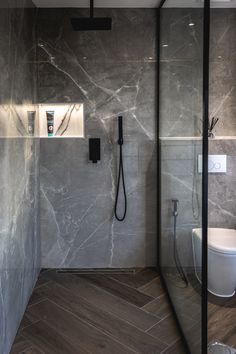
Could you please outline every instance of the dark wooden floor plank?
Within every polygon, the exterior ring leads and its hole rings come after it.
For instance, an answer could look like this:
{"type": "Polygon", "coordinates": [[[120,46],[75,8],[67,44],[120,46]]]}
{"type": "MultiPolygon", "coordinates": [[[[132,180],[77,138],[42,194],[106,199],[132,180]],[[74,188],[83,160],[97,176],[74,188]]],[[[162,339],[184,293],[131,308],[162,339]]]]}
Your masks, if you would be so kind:
{"type": "Polygon", "coordinates": [[[133,274],[121,274],[111,275],[111,279],[112,278],[124,284],[134,288],[138,288],[143,286],[145,285],[155,278],[157,278],[159,275],[156,270],[157,269],[151,268],[146,268],[138,271],[133,274]]]}
{"type": "Polygon", "coordinates": [[[140,291],[146,294],[155,298],[156,298],[164,294],[164,289],[162,285],[160,277],[157,277],[145,285],[137,289],[140,291]]]}
{"type": "Polygon", "coordinates": [[[32,345],[29,340],[28,340],[21,335],[17,335],[17,336],[12,347],[10,354],[18,354],[23,352],[30,348],[31,348],[32,345]]]}
{"type": "Polygon", "coordinates": [[[25,313],[20,325],[19,330],[20,331],[24,328],[28,326],[34,324],[27,318],[26,313],[25,313]]]}
{"type": "Polygon", "coordinates": [[[104,289],[114,295],[119,297],[128,302],[139,307],[141,307],[148,303],[148,302],[152,301],[153,298],[140,292],[137,290],[119,282],[115,280],[110,277],[102,275],[85,275],[81,276],[78,276],[84,278],[96,285],[104,289]]]}
{"type": "Polygon", "coordinates": [[[236,348],[236,319],[235,321],[236,315],[236,295],[230,298],[220,298],[213,295],[209,293],[208,300],[209,298],[208,309],[208,318],[209,336],[209,340],[219,340],[228,345],[236,348]]]}
{"type": "Polygon", "coordinates": [[[48,354],[87,354],[90,353],[83,348],[82,349],[78,340],[73,342],[61,333],[58,332],[44,321],[39,322],[26,328],[22,332],[23,336],[27,338],[32,344],[39,348],[43,353],[48,354]]]}
{"type": "Polygon", "coordinates": [[[163,342],[169,345],[177,341],[180,337],[180,333],[177,327],[177,325],[175,321],[172,316],[169,316],[162,320],[151,329],[147,332],[150,334],[159,339],[163,342]]]}
{"type": "Polygon", "coordinates": [[[236,347],[236,307],[234,308],[229,307],[227,308],[223,307],[218,309],[218,310],[214,312],[209,314],[208,321],[208,331],[209,341],[216,340],[222,341],[222,342],[231,346],[236,347]]]}
{"type": "Polygon", "coordinates": [[[188,354],[185,347],[184,346],[181,340],[179,340],[172,345],[167,348],[162,354],[188,354]]]}
{"type": "Polygon", "coordinates": [[[53,280],[62,286],[85,299],[89,302],[102,310],[109,312],[114,315],[123,320],[124,320],[140,329],[145,331],[151,327],[160,320],[151,314],[149,314],[135,306],[131,304],[117,296],[111,294],[99,287],[88,281],[84,278],[69,274],[58,274],[54,273],[52,277],[53,280]]]}
{"type": "Polygon", "coordinates": [[[230,298],[222,298],[214,296],[211,294],[209,294],[208,297],[209,302],[208,303],[208,309],[209,315],[210,315],[219,310],[222,310],[223,308],[227,309],[228,308],[236,308],[236,295],[230,298]]]}
{"type": "MultiPolygon", "coordinates": [[[[100,330],[130,348],[139,353],[159,353],[167,346],[156,338],[152,338],[150,335],[127,323],[100,309],[93,306],[82,298],[76,297],[74,294],[57,284],[51,285],[50,286],[45,294],[48,298],[64,309],[74,314],[79,318],[100,330]]],[[[38,313],[45,313],[48,306],[45,302],[37,304],[31,308],[31,311],[35,311],[38,313]]]]}
{"type": "Polygon", "coordinates": [[[20,353],[17,354],[45,354],[45,352],[40,350],[38,350],[40,349],[34,346],[30,347],[32,348],[29,348],[24,351],[20,353]]]}
{"type": "Polygon", "coordinates": [[[22,320],[18,331],[20,332],[21,331],[26,327],[27,327],[38,322],[39,320],[39,318],[30,313],[29,310],[30,306],[28,306],[26,310],[22,320]]]}
{"type": "Polygon", "coordinates": [[[184,301],[179,299],[175,301],[175,306],[177,314],[178,314],[181,316],[182,314],[186,316],[196,322],[197,322],[200,320],[201,316],[201,303],[198,304],[190,299],[185,299],[184,301]]]}
{"type": "MultiPolygon", "coordinates": [[[[103,332],[86,322],[81,320],[78,316],[76,316],[70,312],[65,308],[60,306],[59,305],[48,300],[35,305],[30,309],[45,321],[59,333],[66,337],[70,339],[70,342],[77,344],[89,352],[96,353],[118,353],[122,354],[129,353],[133,353],[133,351],[127,347],[115,340],[110,337],[103,332]]],[[[77,304],[78,307],[81,307],[82,305],[77,304]]],[[[73,304],[76,301],[72,300],[73,304]]],[[[71,298],[70,299],[67,301],[71,301],[71,298]]],[[[72,298],[74,298],[73,293],[72,298]]]]}
{"type": "Polygon", "coordinates": [[[157,316],[162,319],[166,317],[168,315],[172,314],[172,311],[168,300],[166,296],[167,295],[163,295],[158,298],[147,304],[141,309],[143,309],[148,312],[152,314],[157,316]]]}
{"type": "Polygon", "coordinates": [[[40,274],[36,283],[35,288],[36,288],[47,284],[51,281],[49,280],[43,275],[45,273],[41,273],[43,274],[40,274]]]}
{"type": "Polygon", "coordinates": [[[223,342],[226,343],[233,348],[235,348],[236,350],[236,329],[235,326],[232,330],[232,327],[230,331],[226,330],[226,333],[224,337],[223,342]]]}
{"type": "MultiPolygon", "coordinates": [[[[29,306],[33,305],[42,301],[46,299],[40,294],[42,293],[34,291],[33,292],[30,298],[28,305],[29,306]]],[[[42,285],[42,287],[44,286],[46,285],[42,285]]],[[[40,287],[41,289],[41,286],[40,287]]]]}
{"type": "Polygon", "coordinates": [[[192,352],[195,353],[201,352],[202,337],[201,334],[201,320],[198,320],[200,321],[192,326],[186,327],[184,327],[184,331],[187,342],[188,342],[189,348],[191,348],[192,352]]]}

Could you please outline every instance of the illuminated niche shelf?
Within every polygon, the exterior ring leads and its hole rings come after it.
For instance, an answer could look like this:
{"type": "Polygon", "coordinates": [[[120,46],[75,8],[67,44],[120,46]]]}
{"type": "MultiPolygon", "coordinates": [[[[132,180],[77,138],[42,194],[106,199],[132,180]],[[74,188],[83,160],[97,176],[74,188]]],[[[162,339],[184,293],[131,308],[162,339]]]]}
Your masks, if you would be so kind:
{"type": "Polygon", "coordinates": [[[40,138],[84,138],[84,105],[80,103],[64,103],[56,104],[43,104],[31,105],[27,104],[21,105],[16,105],[8,104],[0,106],[0,137],[9,137],[26,138],[24,137],[33,138],[31,137],[40,138]],[[53,117],[50,122],[50,125],[53,126],[53,130],[52,135],[49,136],[48,131],[48,125],[47,112],[54,112],[53,117]]]}

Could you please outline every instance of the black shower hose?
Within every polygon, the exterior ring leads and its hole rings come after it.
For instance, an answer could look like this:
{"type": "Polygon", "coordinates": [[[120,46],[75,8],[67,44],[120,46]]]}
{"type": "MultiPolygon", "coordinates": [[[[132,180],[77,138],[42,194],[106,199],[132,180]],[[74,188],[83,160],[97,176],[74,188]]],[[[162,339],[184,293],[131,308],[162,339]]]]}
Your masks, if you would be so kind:
{"type": "Polygon", "coordinates": [[[115,218],[119,221],[121,222],[125,219],[127,211],[127,197],[125,183],[124,173],[123,162],[123,158],[122,143],[119,143],[120,149],[119,164],[119,168],[118,177],[116,194],[115,203],[115,210],[114,208],[115,218]],[[124,196],[124,212],[122,216],[118,216],[118,211],[117,213],[118,206],[118,202],[120,190],[121,181],[122,183],[123,190],[124,196]]]}
{"type": "Polygon", "coordinates": [[[177,247],[177,215],[174,215],[174,258],[177,270],[181,278],[184,282],[187,287],[188,285],[188,281],[181,264],[177,247]]]}

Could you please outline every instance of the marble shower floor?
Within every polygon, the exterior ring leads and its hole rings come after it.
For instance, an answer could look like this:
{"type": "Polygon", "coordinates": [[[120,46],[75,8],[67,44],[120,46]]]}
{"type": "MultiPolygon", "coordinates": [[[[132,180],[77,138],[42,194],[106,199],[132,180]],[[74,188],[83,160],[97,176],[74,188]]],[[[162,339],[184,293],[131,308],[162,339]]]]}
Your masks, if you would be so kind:
{"type": "Polygon", "coordinates": [[[179,331],[173,318],[169,304],[161,284],[158,274],[152,269],[142,269],[134,273],[116,274],[77,274],[59,273],[54,270],[42,271],[30,300],[10,354],[85,354],[89,353],[118,354],[140,353],[145,354],[182,354],[186,353],[181,341],[179,331]]]}

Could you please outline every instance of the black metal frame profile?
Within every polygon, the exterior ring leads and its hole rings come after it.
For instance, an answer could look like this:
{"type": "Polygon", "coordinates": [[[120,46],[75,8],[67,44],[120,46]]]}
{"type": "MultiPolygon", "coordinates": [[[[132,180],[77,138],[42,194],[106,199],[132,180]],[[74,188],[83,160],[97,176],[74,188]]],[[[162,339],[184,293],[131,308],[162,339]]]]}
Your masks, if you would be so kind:
{"type": "Polygon", "coordinates": [[[203,46],[203,166],[202,189],[202,352],[203,354],[207,353],[208,337],[208,155],[209,151],[208,146],[208,133],[209,111],[209,65],[210,43],[210,0],[204,0],[204,25],[203,29],[204,33],[203,46]]]}
{"type": "MultiPolygon", "coordinates": [[[[202,189],[202,283],[201,294],[202,298],[201,315],[201,337],[202,341],[201,354],[207,354],[208,338],[208,132],[209,110],[209,63],[210,41],[210,0],[204,0],[203,50],[203,102],[202,148],[203,160],[202,189]]],[[[158,234],[158,263],[162,281],[168,295],[172,308],[174,314],[180,329],[187,351],[191,353],[189,348],[172,301],[169,295],[165,279],[162,273],[161,264],[162,255],[161,252],[161,200],[160,196],[161,186],[161,168],[160,163],[161,159],[160,138],[160,112],[159,108],[160,104],[160,46],[161,28],[160,24],[161,16],[161,10],[166,0],[162,0],[157,11],[157,36],[158,40],[157,51],[157,84],[158,88],[157,103],[157,124],[158,150],[157,154],[158,182],[157,194],[158,208],[157,218],[159,227],[158,234]]]]}

